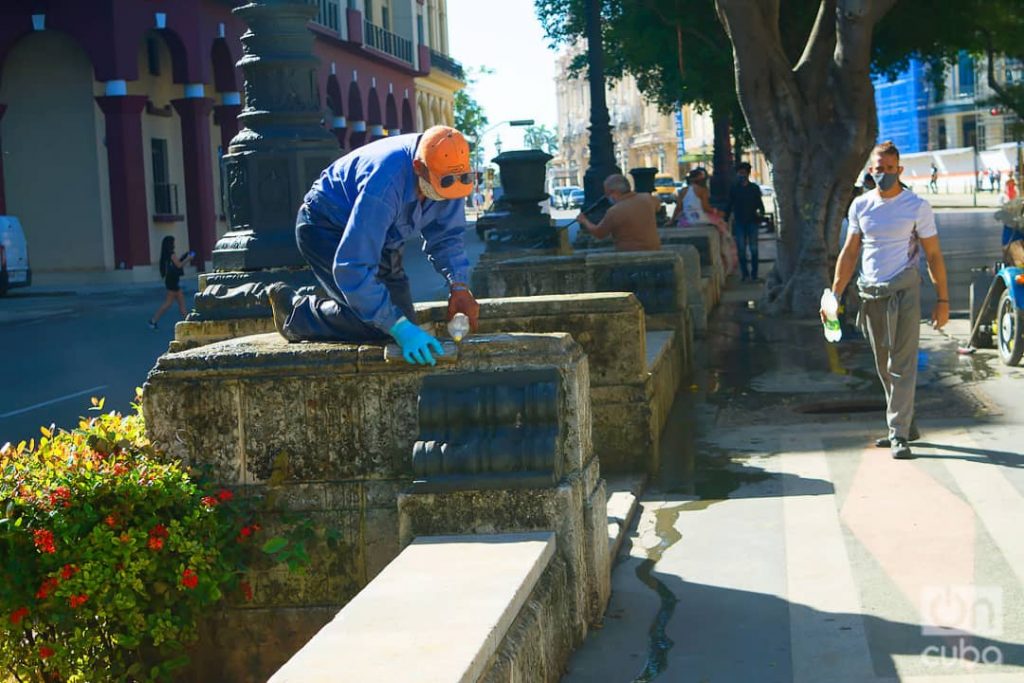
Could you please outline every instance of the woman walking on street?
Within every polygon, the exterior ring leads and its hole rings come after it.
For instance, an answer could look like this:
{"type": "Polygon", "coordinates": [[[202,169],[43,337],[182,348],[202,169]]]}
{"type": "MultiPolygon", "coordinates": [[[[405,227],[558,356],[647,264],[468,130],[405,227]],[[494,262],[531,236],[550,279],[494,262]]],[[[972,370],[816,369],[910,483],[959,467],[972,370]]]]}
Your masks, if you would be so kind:
{"type": "Polygon", "coordinates": [[[194,251],[185,252],[180,258],[174,255],[175,243],[173,236],[165,236],[162,242],[159,264],[160,275],[164,277],[166,296],[163,303],[148,322],[151,329],[157,329],[157,323],[160,318],[172,305],[176,300],[182,317],[188,315],[180,285],[180,279],[184,272],[184,267],[189,264],[195,255],[194,251]]]}

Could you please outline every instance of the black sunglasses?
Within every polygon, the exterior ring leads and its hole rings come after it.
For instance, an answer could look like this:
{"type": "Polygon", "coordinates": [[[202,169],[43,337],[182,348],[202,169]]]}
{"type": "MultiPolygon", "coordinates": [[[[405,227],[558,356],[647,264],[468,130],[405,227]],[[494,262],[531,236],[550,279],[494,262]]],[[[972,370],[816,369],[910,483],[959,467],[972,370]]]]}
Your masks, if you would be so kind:
{"type": "Polygon", "coordinates": [[[472,185],[474,180],[474,173],[470,172],[460,174],[451,174],[439,177],[439,181],[440,187],[445,189],[451,187],[457,180],[465,185],[472,185]]]}

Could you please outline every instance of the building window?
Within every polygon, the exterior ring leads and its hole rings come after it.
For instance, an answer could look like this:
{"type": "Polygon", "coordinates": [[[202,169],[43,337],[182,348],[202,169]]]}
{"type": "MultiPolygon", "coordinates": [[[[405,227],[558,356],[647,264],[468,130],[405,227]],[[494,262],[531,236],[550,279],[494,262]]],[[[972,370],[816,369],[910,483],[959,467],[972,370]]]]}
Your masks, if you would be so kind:
{"type": "Polygon", "coordinates": [[[160,215],[174,215],[178,214],[177,187],[169,183],[169,167],[167,147],[167,139],[151,138],[151,153],[154,199],[154,213],[160,215]]]}
{"type": "Polygon", "coordinates": [[[373,0],[365,0],[365,19],[370,22],[374,24],[375,17],[374,15],[373,0]]]}
{"type": "Polygon", "coordinates": [[[160,58],[159,39],[155,35],[151,35],[146,38],[146,49],[148,68],[149,73],[154,76],[159,76],[161,72],[160,58]]]}
{"type": "Polygon", "coordinates": [[[978,131],[976,121],[971,118],[964,117],[961,122],[962,141],[961,142],[962,146],[967,147],[975,147],[978,143],[978,131]]]}
{"type": "Polygon", "coordinates": [[[417,14],[417,34],[418,44],[426,44],[424,33],[424,23],[422,14],[417,14]]]}
{"type": "Polygon", "coordinates": [[[966,53],[961,53],[959,57],[958,68],[958,95],[961,97],[970,97],[974,96],[975,84],[974,61],[972,57],[966,53]]]}
{"type": "Polygon", "coordinates": [[[381,24],[384,29],[389,31],[391,30],[390,21],[390,17],[389,8],[386,6],[382,6],[381,11],[381,24]]]}

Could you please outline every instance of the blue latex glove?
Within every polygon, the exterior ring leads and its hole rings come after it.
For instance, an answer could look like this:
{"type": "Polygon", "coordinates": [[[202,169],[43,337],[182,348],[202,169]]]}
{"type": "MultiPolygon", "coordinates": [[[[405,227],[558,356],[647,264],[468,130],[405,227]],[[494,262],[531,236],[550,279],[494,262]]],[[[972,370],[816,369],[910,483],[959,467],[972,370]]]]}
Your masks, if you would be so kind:
{"type": "Polygon", "coordinates": [[[442,346],[434,337],[421,329],[403,317],[388,331],[401,347],[405,360],[411,364],[429,365],[433,366],[437,363],[431,353],[431,349],[439,356],[444,354],[442,346]]]}

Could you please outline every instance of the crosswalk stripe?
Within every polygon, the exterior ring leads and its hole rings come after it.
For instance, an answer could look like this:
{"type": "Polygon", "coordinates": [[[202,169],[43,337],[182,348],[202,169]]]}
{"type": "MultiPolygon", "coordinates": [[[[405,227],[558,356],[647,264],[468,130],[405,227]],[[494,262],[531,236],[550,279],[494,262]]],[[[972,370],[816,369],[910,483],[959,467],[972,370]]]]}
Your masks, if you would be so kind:
{"type": "Polygon", "coordinates": [[[790,622],[791,652],[794,683],[816,683],[822,680],[822,672],[827,671],[829,683],[864,683],[875,679],[861,612],[862,607],[845,544],[834,495],[800,495],[798,478],[831,481],[828,465],[823,451],[800,453],[797,444],[784,439],[780,449],[779,465],[783,473],[793,476],[784,478],[783,508],[785,523],[787,586],[787,598],[790,603],[790,622]]]}

